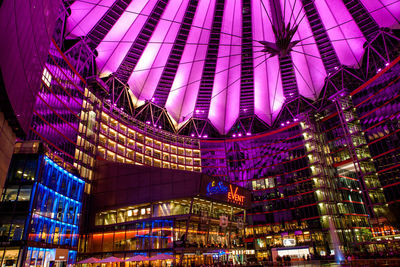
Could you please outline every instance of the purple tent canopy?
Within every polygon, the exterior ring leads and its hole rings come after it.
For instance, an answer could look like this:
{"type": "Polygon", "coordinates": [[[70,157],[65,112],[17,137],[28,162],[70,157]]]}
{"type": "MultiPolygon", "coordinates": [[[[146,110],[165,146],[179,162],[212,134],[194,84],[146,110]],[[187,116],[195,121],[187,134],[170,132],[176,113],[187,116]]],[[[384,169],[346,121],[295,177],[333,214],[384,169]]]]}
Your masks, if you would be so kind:
{"type": "Polygon", "coordinates": [[[166,109],[177,129],[184,126],[191,117],[198,119],[208,119],[219,132],[225,134],[229,131],[239,117],[254,115],[269,125],[273,125],[285,102],[300,96],[315,101],[324,87],[325,78],[343,66],[358,68],[363,55],[366,38],[363,33],[364,24],[379,27],[397,28],[400,15],[400,1],[390,0],[357,0],[362,8],[354,8],[342,0],[299,1],[293,0],[277,0],[225,1],[225,5],[219,7],[214,0],[200,0],[190,20],[191,12],[185,12],[191,2],[187,0],[169,1],[167,5],[159,7],[160,0],[130,1],[128,7],[116,17],[110,1],[89,0],[72,2],[66,28],[66,39],[87,37],[98,52],[96,62],[100,77],[106,77],[112,74],[129,85],[134,105],[138,107],[150,101],[166,109]],[[215,14],[223,14],[218,37],[212,35],[215,14]],[[105,31],[102,25],[109,20],[116,22],[105,31]],[[179,24],[189,22],[189,30],[181,30],[179,24]],[[322,29],[322,33],[313,34],[315,24],[322,29]],[[152,10],[161,9],[161,16],[154,17],[152,10]],[[156,22],[150,32],[146,21],[156,22]],[[361,22],[353,18],[357,14],[366,19],[361,22]],[[252,24],[242,23],[248,19],[252,24]],[[279,43],[288,43],[284,48],[279,43]],[[142,16],[150,16],[149,21],[142,16]]]}
{"type": "Polygon", "coordinates": [[[159,254],[155,256],[154,256],[149,259],[150,261],[159,260],[171,260],[176,259],[171,255],[163,254],[159,254]]]}
{"type": "Polygon", "coordinates": [[[125,261],[121,259],[116,257],[110,257],[103,259],[97,262],[98,263],[107,263],[117,262],[121,262],[125,261]]]}
{"type": "Polygon", "coordinates": [[[125,262],[134,261],[144,261],[149,260],[149,258],[141,255],[136,255],[138,256],[135,256],[126,260],[125,261],[125,262]]]}
{"type": "Polygon", "coordinates": [[[79,262],[76,264],[81,264],[96,263],[100,261],[100,260],[96,258],[92,257],[87,259],[86,259],[79,262]]]}

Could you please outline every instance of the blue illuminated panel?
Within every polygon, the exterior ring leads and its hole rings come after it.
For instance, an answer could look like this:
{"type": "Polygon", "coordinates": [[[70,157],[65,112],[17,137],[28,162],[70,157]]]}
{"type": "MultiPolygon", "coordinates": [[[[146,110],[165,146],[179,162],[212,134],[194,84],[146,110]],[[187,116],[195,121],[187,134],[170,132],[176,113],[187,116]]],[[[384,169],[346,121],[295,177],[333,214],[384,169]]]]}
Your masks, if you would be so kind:
{"type": "MultiPolygon", "coordinates": [[[[39,154],[14,154],[0,205],[0,229],[4,229],[0,233],[0,242],[19,252],[18,259],[24,261],[23,266],[48,266],[53,261],[65,261],[72,265],[76,259],[79,234],[79,221],[82,210],[82,200],[85,183],[82,179],[74,175],[58,165],[45,155],[39,154]]],[[[3,258],[0,254],[0,263],[3,258]]]]}
{"type": "Polygon", "coordinates": [[[68,172],[56,164],[51,160],[45,156],[41,175],[37,184],[37,197],[33,207],[31,225],[28,240],[43,243],[57,245],[64,245],[72,247],[77,247],[79,230],[78,224],[82,208],[81,200],[84,187],[84,181],[68,172]]]}

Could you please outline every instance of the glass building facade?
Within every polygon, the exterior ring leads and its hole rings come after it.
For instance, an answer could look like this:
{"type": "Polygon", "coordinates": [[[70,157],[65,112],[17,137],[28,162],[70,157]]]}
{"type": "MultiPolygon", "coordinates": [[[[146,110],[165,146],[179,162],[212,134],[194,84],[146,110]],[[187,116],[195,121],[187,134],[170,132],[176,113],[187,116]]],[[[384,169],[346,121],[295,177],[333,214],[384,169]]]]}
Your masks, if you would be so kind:
{"type": "Polygon", "coordinates": [[[42,145],[37,141],[31,144],[31,151],[27,152],[27,144],[17,146],[17,150],[13,157],[3,192],[0,206],[1,256],[2,266],[49,266],[49,264],[71,264],[75,262],[78,244],[80,219],[82,211],[82,200],[85,181],[71,173],[71,169],[62,167],[44,154],[42,145]]]}
{"type": "Polygon", "coordinates": [[[82,259],[90,257],[104,258],[111,254],[118,257],[126,259],[138,254],[150,257],[162,253],[170,254],[177,258],[176,263],[181,263],[186,266],[214,263],[214,257],[220,253],[229,254],[235,252],[235,263],[243,262],[245,251],[245,233],[246,209],[251,201],[251,195],[249,191],[235,185],[201,174],[193,172],[146,167],[107,161],[98,163],[96,167],[95,179],[93,183],[91,208],[89,212],[90,219],[87,223],[88,231],[81,236],[79,251],[82,259]]]}

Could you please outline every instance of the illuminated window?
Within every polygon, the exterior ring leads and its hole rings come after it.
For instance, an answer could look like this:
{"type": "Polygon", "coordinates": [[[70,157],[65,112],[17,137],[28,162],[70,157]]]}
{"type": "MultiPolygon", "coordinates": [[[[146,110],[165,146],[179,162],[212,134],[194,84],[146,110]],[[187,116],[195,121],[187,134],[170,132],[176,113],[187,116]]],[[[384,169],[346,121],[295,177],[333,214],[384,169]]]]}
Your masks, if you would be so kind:
{"type": "Polygon", "coordinates": [[[44,68],[42,78],[42,80],[49,88],[51,83],[52,78],[51,74],[48,72],[46,68],[44,68]]]}

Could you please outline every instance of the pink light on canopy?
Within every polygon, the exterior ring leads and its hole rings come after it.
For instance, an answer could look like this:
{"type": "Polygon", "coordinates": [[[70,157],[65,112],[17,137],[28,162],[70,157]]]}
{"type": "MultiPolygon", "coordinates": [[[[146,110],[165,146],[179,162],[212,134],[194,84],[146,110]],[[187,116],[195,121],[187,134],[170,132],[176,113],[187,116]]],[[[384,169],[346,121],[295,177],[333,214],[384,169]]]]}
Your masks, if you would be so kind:
{"type": "Polygon", "coordinates": [[[198,8],[202,11],[196,13],[193,23],[193,28],[188,36],[188,40],[183,53],[181,61],[184,64],[179,65],[171,90],[166,103],[166,108],[178,126],[183,123],[192,116],[196,101],[202,75],[201,71],[203,68],[206,56],[207,46],[202,44],[207,44],[211,32],[207,29],[211,29],[215,5],[215,1],[211,0],[200,0],[198,8]]]}
{"type": "Polygon", "coordinates": [[[222,34],[220,38],[220,48],[218,55],[216,70],[213,87],[209,116],[210,120],[221,133],[227,133],[238,117],[239,113],[239,106],[241,66],[241,46],[242,8],[241,1],[235,0],[226,2],[222,25],[222,32],[228,34],[222,34]]]}
{"type": "Polygon", "coordinates": [[[364,5],[381,28],[382,27],[386,27],[395,28],[399,29],[400,11],[400,1],[396,0],[383,0],[377,1],[365,0],[361,0],[364,5]]]}
{"type": "Polygon", "coordinates": [[[150,14],[157,0],[133,0],[127,9],[118,20],[97,48],[99,56],[96,58],[96,62],[100,71],[100,76],[107,76],[116,71],[128,52],[129,49],[147,20],[147,15],[150,14]]]}
{"type": "Polygon", "coordinates": [[[333,46],[340,61],[343,65],[353,67],[358,67],[362,56],[364,52],[363,45],[366,40],[358,27],[352,18],[342,0],[322,0],[314,2],[316,7],[320,14],[324,14],[321,17],[333,46]]]}
{"type": "Polygon", "coordinates": [[[121,262],[125,261],[121,259],[116,257],[110,256],[112,257],[108,257],[97,262],[98,263],[113,263],[117,262],[121,262]]]}
{"type": "Polygon", "coordinates": [[[109,6],[110,6],[117,0],[95,0],[93,4],[82,1],[76,1],[71,7],[71,14],[68,19],[67,23],[67,27],[66,34],[67,38],[73,38],[87,35],[92,28],[97,22],[107,11],[109,6]]]}
{"type": "Polygon", "coordinates": [[[176,258],[171,255],[162,254],[158,254],[158,255],[153,256],[147,260],[150,260],[148,261],[163,260],[172,260],[176,258]]]}
{"type": "MultiPolygon", "coordinates": [[[[317,99],[324,85],[325,79],[334,66],[341,65],[358,68],[364,52],[363,46],[366,41],[365,30],[360,30],[360,23],[352,18],[355,13],[368,12],[376,26],[399,28],[400,14],[400,2],[396,0],[356,0],[363,7],[359,10],[349,9],[342,0],[323,0],[311,1],[306,9],[301,0],[251,0],[250,2],[241,0],[168,0],[164,6],[159,0],[132,0],[113,25],[98,40],[96,49],[98,53],[96,60],[99,77],[104,77],[121,70],[121,64],[132,59],[132,53],[136,57],[125,79],[130,87],[132,97],[137,107],[157,96],[165,97],[160,102],[166,109],[178,130],[195,114],[195,107],[210,121],[221,134],[227,134],[239,117],[239,105],[248,105],[250,98],[254,107],[254,115],[270,125],[276,120],[289,92],[295,91],[298,95],[313,100],[317,99]],[[268,47],[259,42],[269,43],[272,50],[279,40],[272,28],[281,22],[295,29],[289,40],[293,47],[278,47],[278,53],[268,51],[268,47]],[[330,42],[329,53],[335,59],[327,63],[323,58],[326,53],[325,42],[330,42]],[[281,68],[282,58],[290,54],[289,67],[281,68]],[[250,72],[250,80],[245,60],[252,57],[253,68],[250,72]],[[252,83],[252,95],[248,97],[249,86],[241,90],[241,85],[252,83]],[[250,35],[243,35],[242,25],[250,27],[250,35]],[[243,42],[243,38],[248,38],[253,46],[251,55],[248,49],[248,42],[243,42]],[[316,38],[315,30],[324,32],[324,38],[316,38]],[[135,51],[126,56],[136,39],[140,44],[135,43],[135,51]],[[189,16],[191,23],[187,22],[188,12],[194,12],[193,16],[189,16]],[[183,22],[187,28],[187,32],[181,30],[183,22]],[[313,17],[314,11],[318,14],[317,18],[313,17]]],[[[95,27],[102,28],[98,24],[118,0],[87,0],[74,2],[71,6],[71,14],[68,18],[66,34],[68,38],[92,38],[95,27]]]]}
{"type": "Polygon", "coordinates": [[[139,255],[132,257],[124,261],[127,262],[131,261],[136,262],[141,261],[145,261],[149,260],[149,258],[145,256],[139,255]]]}
{"type": "Polygon", "coordinates": [[[284,6],[286,1],[287,8],[285,16],[286,24],[290,22],[293,26],[296,22],[296,18],[298,17],[297,22],[301,21],[299,25],[299,29],[294,36],[294,40],[301,40],[297,46],[293,48],[291,55],[292,57],[299,93],[304,96],[311,99],[316,100],[324,84],[326,73],[318,48],[311,29],[308,20],[302,19],[305,15],[302,5],[296,5],[296,0],[281,0],[281,5],[284,6]],[[294,9],[294,14],[298,14],[298,16],[291,16],[290,14],[294,9]]]}
{"type": "MultiPolygon", "coordinates": [[[[278,57],[275,57],[268,59],[269,55],[256,52],[262,50],[259,43],[253,40],[253,44],[255,48],[253,63],[255,67],[254,70],[254,95],[255,113],[268,124],[272,124],[279,112],[284,102],[281,74],[278,57]]],[[[268,21],[268,16],[259,0],[252,0],[252,6],[253,22],[252,24],[254,40],[265,40],[271,42],[275,42],[275,40],[271,24],[264,21],[268,21]]],[[[269,1],[264,1],[267,10],[271,13],[270,8],[269,1]]]]}
{"type": "Polygon", "coordinates": [[[101,260],[93,257],[77,262],[77,264],[83,264],[96,263],[100,261],[101,260]]]}
{"type": "Polygon", "coordinates": [[[188,4],[189,0],[176,0],[174,1],[170,1],[155,31],[150,39],[149,43],[146,47],[129,79],[128,83],[134,95],[137,96],[138,103],[133,103],[138,106],[146,100],[150,100],[152,97],[162,73],[164,69],[159,66],[163,66],[167,63],[168,56],[173,46],[173,42],[170,41],[175,39],[179,29],[188,4]]]}

